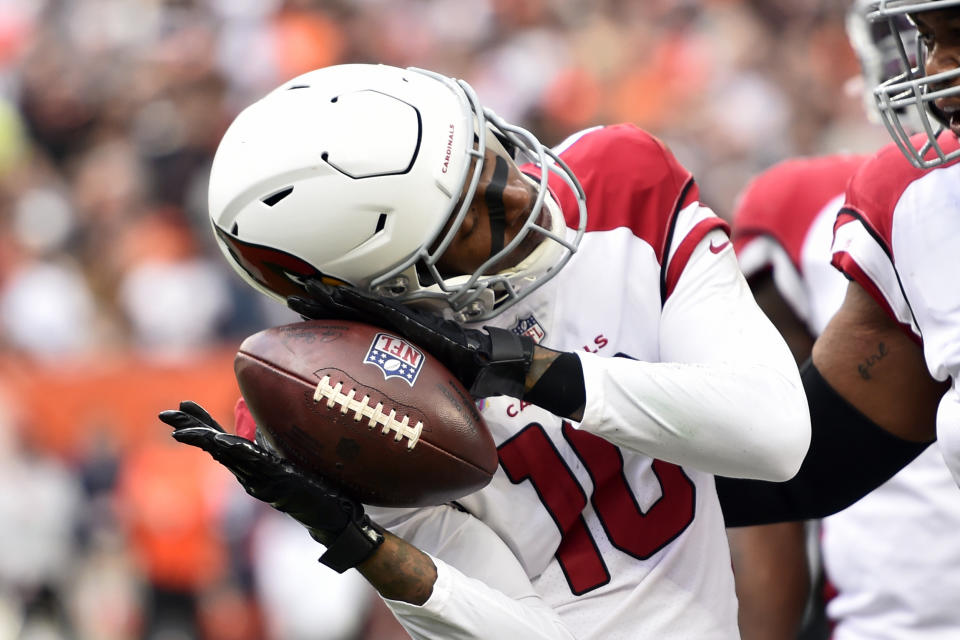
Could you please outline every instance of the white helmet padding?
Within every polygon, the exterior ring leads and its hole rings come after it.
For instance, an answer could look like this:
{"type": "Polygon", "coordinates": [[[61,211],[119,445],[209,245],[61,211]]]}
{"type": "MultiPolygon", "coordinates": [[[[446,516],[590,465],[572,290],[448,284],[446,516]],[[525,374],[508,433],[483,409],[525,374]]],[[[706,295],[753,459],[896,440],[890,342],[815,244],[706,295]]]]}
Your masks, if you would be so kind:
{"type": "Polygon", "coordinates": [[[209,188],[209,210],[218,243],[232,266],[255,288],[282,301],[289,295],[302,294],[302,278],[318,277],[373,293],[429,304],[466,320],[483,320],[497,314],[551,278],[575,251],[585,227],[586,215],[582,189],[572,173],[528,132],[508,124],[480,106],[471,88],[464,82],[422,70],[358,64],[323,68],[292,79],[243,111],[226,131],[214,159],[209,188]],[[456,234],[471,203],[482,169],[482,159],[490,141],[498,145],[494,132],[542,170],[534,209],[520,233],[474,273],[444,280],[434,266],[456,234]],[[581,208],[577,234],[568,242],[565,224],[545,185],[549,172],[559,176],[576,194],[581,208]],[[540,232],[546,239],[533,253],[540,258],[498,273],[486,271],[532,232],[540,232]],[[544,205],[552,213],[549,227],[535,224],[544,205]],[[444,237],[439,237],[450,217],[454,219],[444,237]]]}

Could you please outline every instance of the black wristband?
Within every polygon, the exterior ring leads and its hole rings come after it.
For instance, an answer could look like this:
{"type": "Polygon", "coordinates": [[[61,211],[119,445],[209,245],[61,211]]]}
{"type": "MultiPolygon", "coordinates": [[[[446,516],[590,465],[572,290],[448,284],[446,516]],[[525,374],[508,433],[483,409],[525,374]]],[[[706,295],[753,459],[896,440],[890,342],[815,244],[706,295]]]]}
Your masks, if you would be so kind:
{"type": "Polygon", "coordinates": [[[810,448],[796,476],[787,482],[780,483],[716,477],[716,486],[727,527],[743,526],[820,518],[844,509],[886,481],[925,450],[930,443],[917,443],[901,439],[875,424],[851,405],[832,388],[808,358],[800,372],[811,412],[812,432],[810,448]]]}
{"type": "Polygon", "coordinates": [[[585,406],[585,386],[581,362],[578,356],[572,352],[562,352],[550,365],[530,391],[523,395],[524,400],[549,411],[555,415],[563,417],[568,417],[585,406]]]}
{"type": "Polygon", "coordinates": [[[310,531],[312,537],[322,543],[327,545],[327,551],[319,558],[320,562],[340,573],[356,566],[368,558],[384,541],[384,536],[372,524],[365,516],[359,521],[351,521],[333,540],[328,542],[329,533],[310,531]]]}
{"type": "Polygon", "coordinates": [[[473,396],[479,398],[500,395],[520,398],[523,393],[526,375],[532,363],[534,344],[531,338],[517,335],[510,331],[495,327],[484,327],[490,338],[489,352],[485,354],[486,360],[480,366],[469,390],[473,396]]]}

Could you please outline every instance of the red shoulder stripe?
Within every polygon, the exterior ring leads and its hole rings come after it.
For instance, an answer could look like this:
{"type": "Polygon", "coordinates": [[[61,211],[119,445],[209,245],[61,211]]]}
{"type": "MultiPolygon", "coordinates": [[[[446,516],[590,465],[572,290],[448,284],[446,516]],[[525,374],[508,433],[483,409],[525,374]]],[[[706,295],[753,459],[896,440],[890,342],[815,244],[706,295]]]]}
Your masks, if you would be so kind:
{"type": "Polygon", "coordinates": [[[662,277],[661,296],[662,304],[671,295],[693,251],[706,234],[715,229],[720,228],[729,233],[729,225],[719,217],[703,219],[694,226],[681,242],[669,263],[667,269],[660,271],[666,275],[662,277]]]}

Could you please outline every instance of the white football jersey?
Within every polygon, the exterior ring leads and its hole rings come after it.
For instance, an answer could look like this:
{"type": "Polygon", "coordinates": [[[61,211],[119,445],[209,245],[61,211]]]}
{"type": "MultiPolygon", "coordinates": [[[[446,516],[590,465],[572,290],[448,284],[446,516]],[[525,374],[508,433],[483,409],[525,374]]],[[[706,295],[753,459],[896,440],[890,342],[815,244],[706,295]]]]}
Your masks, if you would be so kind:
{"type": "MultiPolygon", "coordinates": [[[[900,640],[956,637],[960,632],[960,572],[947,570],[960,567],[960,541],[953,532],[960,531],[960,497],[936,443],[886,483],[850,507],[821,521],[820,554],[828,584],[827,614],[834,626],[832,640],[900,640]]],[[[813,334],[818,336],[841,304],[848,282],[842,273],[831,267],[833,227],[844,201],[845,184],[866,161],[866,156],[833,155],[783,162],[757,177],[741,196],[734,216],[732,236],[741,266],[748,277],[766,268],[772,269],[776,287],[813,334]]],[[[874,188],[888,181],[889,172],[869,183],[874,188]]]]}
{"type": "MultiPolygon", "coordinates": [[[[478,402],[499,449],[500,467],[489,486],[458,501],[458,506],[416,510],[370,509],[371,516],[437,558],[438,581],[425,607],[387,601],[414,637],[573,637],[582,639],[653,638],[738,639],[739,635],[731,563],[712,475],[691,465],[679,465],[638,451],[670,451],[668,433],[630,449],[610,442],[639,442],[630,434],[618,434],[637,422],[629,412],[646,411],[645,419],[679,432],[711,432],[711,410],[737,424],[757,406],[745,400],[726,401],[734,391],[764,396],[763,379],[799,379],[785,345],[757,308],[736,265],[723,221],[699,203],[692,177],[656,139],[630,125],[593,129],[567,142],[561,156],[583,183],[589,214],[587,233],[574,257],[557,277],[489,323],[534,337],[544,347],[582,353],[588,400],[583,424],[571,423],[535,406],[504,396],[478,402]],[[775,361],[776,374],[766,370],[747,391],[732,363],[729,378],[693,366],[698,377],[683,385],[682,367],[652,379],[658,391],[632,401],[609,374],[600,382],[594,372],[600,359],[656,363],[733,361],[750,358],[775,361]],[[668,413],[683,410],[704,412],[691,424],[668,413]],[[508,555],[489,542],[489,531],[506,545],[508,555]],[[514,605],[520,602],[544,614],[541,619],[514,605]]],[[[576,211],[570,194],[551,184],[563,211],[576,211]]],[[[749,460],[751,451],[740,448],[731,458],[749,460]]],[[[798,403],[786,405],[804,414],[802,392],[798,403]]]]}

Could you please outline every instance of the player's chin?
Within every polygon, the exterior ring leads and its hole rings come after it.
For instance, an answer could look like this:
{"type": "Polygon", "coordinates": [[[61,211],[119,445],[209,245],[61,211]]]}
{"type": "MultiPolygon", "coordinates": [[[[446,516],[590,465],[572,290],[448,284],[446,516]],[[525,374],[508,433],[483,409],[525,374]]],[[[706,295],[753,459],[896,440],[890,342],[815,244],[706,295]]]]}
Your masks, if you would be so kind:
{"type": "Polygon", "coordinates": [[[496,273],[508,270],[517,266],[533,252],[547,237],[535,231],[530,231],[515,248],[499,260],[494,263],[490,270],[491,273],[496,273]]]}
{"type": "Polygon", "coordinates": [[[960,137],[960,102],[954,101],[949,102],[938,100],[930,107],[931,114],[942,124],[953,132],[958,137],[960,137]]]}

